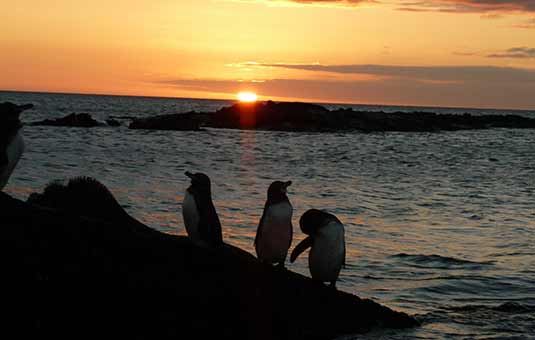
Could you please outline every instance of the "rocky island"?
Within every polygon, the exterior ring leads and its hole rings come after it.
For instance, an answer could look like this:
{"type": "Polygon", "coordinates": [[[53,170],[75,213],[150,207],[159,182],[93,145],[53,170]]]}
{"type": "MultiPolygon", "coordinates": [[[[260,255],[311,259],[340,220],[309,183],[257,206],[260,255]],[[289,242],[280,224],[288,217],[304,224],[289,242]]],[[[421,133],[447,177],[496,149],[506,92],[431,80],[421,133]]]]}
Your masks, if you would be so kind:
{"type": "Polygon", "coordinates": [[[2,251],[3,308],[8,314],[5,324],[16,329],[18,336],[93,338],[112,337],[142,339],[216,338],[221,339],[331,339],[342,334],[366,332],[374,328],[406,328],[418,325],[417,321],[406,314],[394,311],[371,301],[325,286],[293,272],[264,265],[249,253],[227,244],[220,250],[207,250],[193,245],[188,238],[161,233],[146,226],[129,216],[106,189],[86,180],[74,180],[66,187],[52,185],[42,194],[31,194],[28,204],[0,192],[0,210],[2,251]]]}
{"type": "Polygon", "coordinates": [[[426,112],[396,112],[392,113],[355,111],[350,109],[329,110],[321,105],[295,102],[268,102],[238,103],[211,113],[199,113],[191,112],[182,114],[164,115],[140,119],[134,119],[130,125],[131,129],[186,130],[198,130],[202,127],[218,128],[316,132],[356,131],[369,132],[397,131],[404,132],[429,132],[497,128],[535,128],[535,119],[525,117],[517,115],[501,115],[441,114],[426,112]]]}

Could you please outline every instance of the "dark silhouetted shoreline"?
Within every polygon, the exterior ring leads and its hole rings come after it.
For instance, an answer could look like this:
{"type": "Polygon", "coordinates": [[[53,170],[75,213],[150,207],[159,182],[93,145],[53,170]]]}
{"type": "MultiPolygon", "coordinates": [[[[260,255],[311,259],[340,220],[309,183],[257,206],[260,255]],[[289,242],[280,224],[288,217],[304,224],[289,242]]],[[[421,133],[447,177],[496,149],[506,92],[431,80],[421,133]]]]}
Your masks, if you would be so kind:
{"type": "Polygon", "coordinates": [[[365,332],[375,327],[402,328],[416,326],[417,322],[406,314],[393,311],[372,301],[326,287],[300,275],[260,264],[252,255],[228,244],[220,251],[210,251],[194,246],[188,238],[160,233],[122,214],[109,219],[81,217],[76,213],[38,207],[12,198],[0,192],[1,239],[3,256],[2,277],[8,289],[4,290],[3,307],[9,316],[5,323],[17,328],[20,338],[28,335],[96,338],[114,336],[139,339],[215,338],[226,339],[330,339],[340,334],[365,332]]]}
{"type": "Polygon", "coordinates": [[[365,112],[348,109],[329,110],[320,105],[303,103],[277,103],[269,101],[253,103],[238,103],[211,113],[199,113],[191,112],[182,114],[162,115],[148,118],[134,119],[130,125],[131,129],[186,130],[198,130],[202,127],[240,129],[315,132],[355,131],[370,132],[398,131],[403,132],[429,132],[498,128],[535,128],[535,119],[528,118],[516,115],[483,115],[479,116],[468,114],[440,114],[425,112],[415,112],[411,113],[401,112],[388,113],[382,112],[365,112]]]}

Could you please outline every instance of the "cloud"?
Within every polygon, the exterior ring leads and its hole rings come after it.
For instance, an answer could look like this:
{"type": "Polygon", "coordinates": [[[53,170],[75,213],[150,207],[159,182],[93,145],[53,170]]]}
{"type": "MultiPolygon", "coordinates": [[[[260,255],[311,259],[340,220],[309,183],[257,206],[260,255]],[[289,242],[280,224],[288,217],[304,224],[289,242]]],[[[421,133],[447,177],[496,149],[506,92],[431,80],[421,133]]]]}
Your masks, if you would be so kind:
{"type": "MultiPolygon", "coordinates": [[[[535,82],[535,69],[516,68],[512,67],[484,66],[405,66],[364,64],[342,65],[303,64],[267,63],[256,63],[257,66],[282,68],[302,70],[314,72],[323,72],[341,74],[370,75],[382,78],[393,78],[440,82],[498,81],[521,82],[535,82]]],[[[527,49],[523,48],[525,53],[529,52],[533,53],[533,49],[527,49]]]]}
{"type": "MultiPolygon", "coordinates": [[[[298,99],[317,102],[356,102],[364,103],[422,105],[432,106],[514,108],[535,109],[535,69],[503,68],[490,66],[482,67],[465,66],[461,67],[428,67],[418,66],[408,67],[377,65],[347,65],[345,66],[336,66],[335,70],[344,74],[359,73],[373,74],[378,77],[370,80],[339,79],[335,80],[323,78],[317,79],[272,79],[259,82],[207,79],[169,79],[157,82],[166,87],[232,95],[242,90],[254,90],[265,98],[274,97],[279,98],[298,99]]],[[[315,71],[321,66],[319,72],[325,72],[326,68],[332,71],[333,67],[317,65],[308,65],[307,69],[315,71]]],[[[287,65],[295,68],[305,66],[287,65]]]]}
{"type": "MultiPolygon", "coordinates": [[[[535,12],[535,0],[425,0],[417,2],[400,1],[399,10],[447,12],[456,13],[489,13],[528,12],[535,12]]],[[[491,18],[496,16],[494,14],[491,18]]]]}
{"type": "MultiPolygon", "coordinates": [[[[307,4],[332,4],[351,5],[356,5],[365,2],[374,2],[371,0],[290,0],[290,1],[298,3],[307,4]]],[[[282,1],[280,0],[270,0],[273,1],[282,1]]]]}
{"type": "Polygon", "coordinates": [[[514,58],[529,59],[534,58],[535,60],[535,48],[521,47],[514,47],[516,48],[511,48],[506,51],[501,53],[497,53],[488,55],[488,57],[493,58],[514,58]]]}
{"type": "Polygon", "coordinates": [[[396,6],[398,10],[418,12],[435,12],[468,13],[508,12],[535,12],[535,0],[424,0],[420,1],[408,0],[394,0],[386,1],[364,0],[264,0],[264,2],[271,3],[292,3],[308,5],[327,5],[350,7],[354,7],[366,3],[388,4],[396,6]]]}
{"type": "Polygon", "coordinates": [[[275,5],[283,5],[285,6],[290,5],[309,6],[332,7],[338,8],[342,7],[349,8],[353,8],[358,6],[364,3],[375,3],[377,0],[231,0],[237,2],[249,3],[254,2],[270,4],[275,5]]]}

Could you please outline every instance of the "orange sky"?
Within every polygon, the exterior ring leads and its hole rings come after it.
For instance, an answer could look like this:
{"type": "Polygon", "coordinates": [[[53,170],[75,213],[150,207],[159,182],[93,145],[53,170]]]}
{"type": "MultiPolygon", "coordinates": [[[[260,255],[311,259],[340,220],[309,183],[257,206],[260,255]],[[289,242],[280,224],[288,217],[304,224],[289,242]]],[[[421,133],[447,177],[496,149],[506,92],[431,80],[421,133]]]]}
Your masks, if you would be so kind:
{"type": "Polygon", "coordinates": [[[377,1],[195,0],[120,0],[112,1],[48,0],[0,1],[5,14],[0,24],[0,89],[13,90],[215,98],[233,98],[239,90],[256,90],[262,99],[305,100],[310,101],[516,108],[535,109],[535,0],[489,0],[377,1]]]}

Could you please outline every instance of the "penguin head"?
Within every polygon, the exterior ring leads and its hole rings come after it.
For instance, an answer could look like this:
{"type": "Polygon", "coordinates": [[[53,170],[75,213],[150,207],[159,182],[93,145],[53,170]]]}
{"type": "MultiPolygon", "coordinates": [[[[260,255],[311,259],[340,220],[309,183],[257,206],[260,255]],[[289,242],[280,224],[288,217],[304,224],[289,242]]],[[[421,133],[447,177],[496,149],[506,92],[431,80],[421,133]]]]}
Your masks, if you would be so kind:
{"type": "Polygon", "coordinates": [[[33,107],[33,104],[17,105],[10,102],[0,103],[0,119],[8,123],[15,124],[20,123],[19,118],[20,114],[24,111],[33,107]]]}
{"type": "Polygon", "coordinates": [[[210,178],[205,174],[203,173],[192,173],[186,170],[185,175],[188,176],[191,180],[191,184],[190,188],[192,188],[196,191],[203,192],[210,192],[211,184],[210,178]]]}
{"type": "Polygon", "coordinates": [[[301,231],[308,235],[312,236],[317,235],[320,229],[326,225],[333,220],[338,221],[335,215],[316,209],[309,209],[302,215],[299,222],[301,231]]]}
{"type": "Polygon", "coordinates": [[[275,181],[273,182],[272,182],[268,189],[268,201],[274,203],[276,203],[287,199],[287,189],[292,183],[292,181],[288,181],[284,182],[280,181],[275,181]]]}

